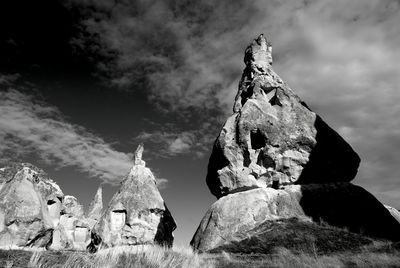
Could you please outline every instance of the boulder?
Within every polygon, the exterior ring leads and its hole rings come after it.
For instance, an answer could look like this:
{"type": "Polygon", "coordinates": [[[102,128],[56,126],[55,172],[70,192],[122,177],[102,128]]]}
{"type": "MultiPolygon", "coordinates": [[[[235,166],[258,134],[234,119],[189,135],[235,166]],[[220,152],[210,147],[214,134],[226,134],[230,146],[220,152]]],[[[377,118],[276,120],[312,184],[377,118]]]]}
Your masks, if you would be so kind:
{"type": "Polygon", "coordinates": [[[135,154],[134,164],[130,171],[121,184],[120,189],[113,197],[98,223],[96,224],[92,233],[92,250],[101,243],[105,247],[124,245],[158,244],[168,246],[172,246],[173,240],[173,231],[176,227],[175,222],[165,204],[157,187],[155,179],[150,169],[145,166],[145,162],[141,159],[144,146],[140,144],[135,154]]]}
{"type": "Polygon", "coordinates": [[[234,113],[228,118],[215,142],[208,165],[207,184],[212,194],[219,198],[233,191],[254,187],[269,187],[275,182],[286,185],[293,184],[340,182],[349,182],[354,178],[357,172],[360,160],[359,156],[343,138],[331,128],[300,99],[282,80],[272,69],[271,46],[262,34],[246,49],[244,61],[246,65],[240,83],[234,106],[234,113]]]}
{"type": "MultiPolygon", "coordinates": [[[[251,234],[262,235],[264,240],[269,240],[268,235],[275,235],[266,231],[260,232],[253,232],[261,226],[268,226],[273,227],[282,222],[287,222],[294,218],[302,224],[309,224],[313,223],[343,228],[353,233],[358,233],[377,238],[400,241],[400,224],[394,219],[386,208],[372,195],[361,187],[347,182],[337,183],[298,185],[290,185],[284,186],[279,189],[267,188],[258,188],[230,194],[221,198],[212,205],[202,220],[191,242],[192,248],[202,251],[209,251],[248,238],[251,234]]],[[[297,232],[306,232],[308,229],[298,227],[297,232]]]]}
{"type": "Polygon", "coordinates": [[[43,247],[48,246],[51,241],[52,231],[59,224],[62,205],[63,194],[59,186],[52,180],[48,176],[44,171],[28,163],[21,163],[8,166],[0,170],[0,246],[13,247],[13,246],[22,247],[43,247]]]}

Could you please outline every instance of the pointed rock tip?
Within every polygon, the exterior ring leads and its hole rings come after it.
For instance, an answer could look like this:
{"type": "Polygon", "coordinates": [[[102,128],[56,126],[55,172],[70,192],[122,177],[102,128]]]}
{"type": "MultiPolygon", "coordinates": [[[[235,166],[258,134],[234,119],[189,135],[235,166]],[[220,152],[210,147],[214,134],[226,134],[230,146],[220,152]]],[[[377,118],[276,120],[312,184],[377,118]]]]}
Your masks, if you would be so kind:
{"type": "Polygon", "coordinates": [[[138,165],[145,166],[145,161],[142,160],[142,157],[144,149],[144,144],[142,143],[140,143],[137,148],[134,155],[134,165],[138,165]]]}
{"type": "Polygon", "coordinates": [[[255,66],[257,66],[261,68],[271,65],[272,65],[272,46],[271,44],[264,35],[262,32],[247,48],[245,52],[245,54],[244,61],[246,65],[253,68],[254,70],[255,66]]]}

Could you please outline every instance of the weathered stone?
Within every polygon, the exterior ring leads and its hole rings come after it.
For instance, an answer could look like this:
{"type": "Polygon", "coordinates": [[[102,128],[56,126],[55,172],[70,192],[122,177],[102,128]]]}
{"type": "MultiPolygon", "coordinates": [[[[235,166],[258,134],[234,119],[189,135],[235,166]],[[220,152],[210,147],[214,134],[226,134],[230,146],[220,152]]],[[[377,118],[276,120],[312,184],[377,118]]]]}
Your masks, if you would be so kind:
{"type": "Polygon", "coordinates": [[[400,211],[397,209],[387,205],[384,205],[385,207],[396,220],[400,223],[400,211]]]}
{"type": "Polygon", "coordinates": [[[100,186],[97,190],[97,191],[91,203],[90,202],[87,218],[90,223],[90,227],[92,228],[99,220],[101,216],[103,208],[102,191],[102,187],[100,186]]]}
{"type": "Polygon", "coordinates": [[[307,183],[346,182],[351,181],[356,175],[360,160],[349,144],[332,129],[301,100],[281,79],[272,69],[271,47],[265,37],[261,35],[246,50],[244,60],[246,64],[239,87],[234,106],[234,114],[228,118],[214,145],[208,166],[207,183],[212,193],[218,198],[225,195],[234,190],[251,187],[270,187],[275,179],[282,184],[307,183]]]}
{"type": "Polygon", "coordinates": [[[177,227],[157,188],[155,179],[150,169],[146,168],[144,161],[140,160],[143,150],[143,146],[139,146],[135,154],[135,164],[131,169],[129,173],[123,181],[120,189],[113,197],[109,204],[107,209],[103,214],[98,224],[95,225],[93,233],[96,241],[91,241],[95,244],[101,242],[96,238],[101,238],[102,245],[106,247],[122,245],[159,244],[168,246],[172,246],[173,240],[172,232],[177,227]]]}
{"type": "MultiPolygon", "coordinates": [[[[202,220],[191,242],[192,247],[201,251],[208,251],[230,243],[244,239],[254,229],[263,224],[273,223],[277,221],[283,221],[295,218],[304,223],[311,222],[322,223],[337,227],[345,228],[354,233],[360,233],[374,237],[397,241],[400,240],[400,224],[393,218],[389,212],[376,198],[361,187],[344,182],[340,183],[298,185],[288,185],[277,190],[270,188],[260,188],[239,192],[222,197],[212,205],[202,220]]],[[[268,236],[268,231],[262,233],[268,236]]]]}
{"type": "Polygon", "coordinates": [[[23,247],[27,246],[42,247],[46,246],[50,243],[52,229],[56,227],[59,223],[61,210],[62,206],[61,201],[63,197],[63,193],[57,184],[52,180],[48,176],[45,172],[30,164],[24,163],[16,164],[0,169],[0,180],[1,184],[0,195],[0,246],[19,246],[23,247]]]}
{"type": "Polygon", "coordinates": [[[72,215],[78,218],[82,218],[84,215],[83,207],[82,206],[78,201],[76,197],[69,195],[65,195],[62,204],[63,210],[63,214],[67,214],[72,215]]]}

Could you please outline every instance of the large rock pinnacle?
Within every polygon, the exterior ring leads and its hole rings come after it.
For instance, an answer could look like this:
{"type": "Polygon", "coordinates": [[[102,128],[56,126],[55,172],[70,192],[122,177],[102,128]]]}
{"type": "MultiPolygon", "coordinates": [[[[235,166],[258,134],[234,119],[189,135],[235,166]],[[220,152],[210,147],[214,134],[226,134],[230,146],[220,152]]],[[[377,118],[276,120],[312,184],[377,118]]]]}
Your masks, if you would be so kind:
{"type": "Polygon", "coordinates": [[[100,243],[106,247],[122,245],[131,245],[158,244],[168,246],[172,246],[173,240],[172,232],[176,229],[176,224],[163,199],[156,185],[156,180],[149,168],[145,167],[144,163],[141,159],[143,151],[143,145],[140,144],[135,154],[134,164],[128,174],[122,182],[120,190],[114,195],[108,206],[107,210],[103,213],[99,223],[95,226],[94,235],[96,241],[92,241],[96,246],[100,243]]]}
{"type": "Polygon", "coordinates": [[[272,186],[274,180],[281,184],[339,182],[348,182],[354,178],[358,169],[360,159],[347,142],[336,132],[331,128],[300,99],[282,80],[272,69],[271,46],[262,34],[246,48],[244,60],[246,65],[239,86],[233,109],[234,113],[227,120],[215,143],[209,163],[207,178],[207,183],[212,193],[218,198],[231,192],[254,187],[267,187],[272,186]]]}

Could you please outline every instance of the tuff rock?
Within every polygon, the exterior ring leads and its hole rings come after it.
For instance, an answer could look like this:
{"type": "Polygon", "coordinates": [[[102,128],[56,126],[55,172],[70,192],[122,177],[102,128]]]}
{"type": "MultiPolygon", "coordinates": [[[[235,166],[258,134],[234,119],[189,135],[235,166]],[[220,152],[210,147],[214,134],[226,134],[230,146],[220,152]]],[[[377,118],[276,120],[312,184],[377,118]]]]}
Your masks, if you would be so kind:
{"type": "Polygon", "coordinates": [[[295,184],[337,182],[349,182],[356,176],[360,160],[357,154],[345,140],[331,128],[300,99],[282,80],[272,69],[272,48],[264,36],[260,35],[246,50],[244,60],[246,65],[240,82],[233,109],[234,113],[227,120],[214,145],[208,166],[207,183],[212,194],[219,198],[231,192],[253,187],[265,187],[272,186],[273,182],[277,181],[281,184],[295,184]]]}
{"type": "Polygon", "coordinates": [[[60,213],[62,209],[62,204],[63,194],[59,186],[52,180],[48,176],[44,171],[30,164],[24,163],[10,165],[0,169],[0,246],[13,247],[47,247],[51,242],[52,230],[58,226],[60,219],[60,213]]]}
{"type": "MultiPolygon", "coordinates": [[[[346,229],[353,233],[361,233],[369,236],[397,241],[400,240],[400,224],[394,219],[386,208],[372,195],[361,187],[342,182],[337,183],[299,185],[288,185],[276,190],[272,188],[258,188],[232,194],[223,197],[213,204],[202,220],[191,242],[192,247],[201,251],[208,251],[235,244],[235,242],[251,237],[257,240],[257,236],[263,236],[261,240],[268,240],[268,236],[272,237],[277,234],[266,232],[253,232],[262,225],[272,228],[280,224],[289,222],[294,219],[308,226],[313,223],[322,223],[346,229]]],[[[292,231],[299,233],[304,232],[304,227],[292,231]]],[[[276,241],[276,246],[283,243],[282,241],[276,241]]],[[[288,232],[291,230],[281,230],[281,232],[288,232]]],[[[290,227],[298,226],[298,224],[290,227]]]]}
{"type": "Polygon", "coordinates": [[[101,216],[103,208],[102,191],[102,187],[100,186],[97,190],[95,195],[92,201],[89,206],[88,214],[87,215],[87,219],[91,222],[91,227],[95,226],[93,225],[98,222],[101,216]]]}
{"type": "Polygon", "coordinates": [[[176,227],[175,222],[165,204],[157,187],[155,178],[149,168],[145,167],[145,163],[142,159],[143,145],[140,144],[135,154],[134,165],[122,182],[119,190],[113,197],[92,233],[92,239],[91,250],[94,251],[99,244],[105,247],[124,245],[158,244],[168,246],[172,246],[173,240],[173,232],[176,227]]]}

